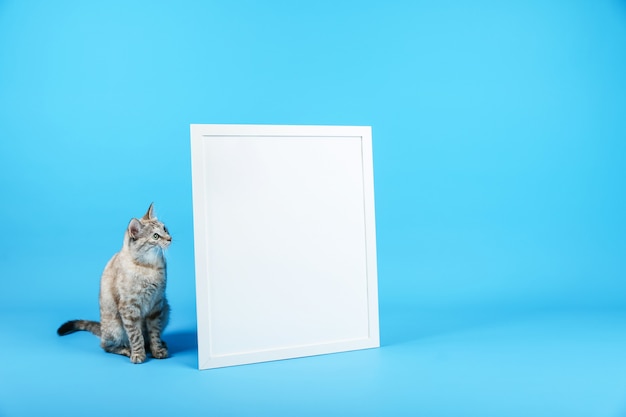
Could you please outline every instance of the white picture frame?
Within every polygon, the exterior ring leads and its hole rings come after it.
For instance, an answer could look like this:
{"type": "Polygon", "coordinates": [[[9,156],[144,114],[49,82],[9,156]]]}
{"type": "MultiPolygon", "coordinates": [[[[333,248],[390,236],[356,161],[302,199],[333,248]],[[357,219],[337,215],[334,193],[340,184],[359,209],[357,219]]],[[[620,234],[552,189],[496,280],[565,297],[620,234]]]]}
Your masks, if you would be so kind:
{"type": "Polygon", "coordinates": [[[199,369],[205,369],[379,347],[379,330],[372,141],[371,126],[304,126],[191,124],[191,143],[199,369]]]}

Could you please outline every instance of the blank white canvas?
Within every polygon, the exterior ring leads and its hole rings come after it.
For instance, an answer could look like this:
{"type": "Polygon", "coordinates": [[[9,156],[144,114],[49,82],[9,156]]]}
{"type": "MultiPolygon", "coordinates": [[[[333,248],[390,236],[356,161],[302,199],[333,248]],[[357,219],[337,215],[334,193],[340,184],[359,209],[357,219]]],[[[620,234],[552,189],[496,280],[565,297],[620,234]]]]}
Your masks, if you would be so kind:
{"type": "Polygon", "coordinates": [[[366,127],[222,125],[191,125],[199,355],[199,365],[201,369],[374,347],[379,346],[371,139],[371,129],[366,127]]]}

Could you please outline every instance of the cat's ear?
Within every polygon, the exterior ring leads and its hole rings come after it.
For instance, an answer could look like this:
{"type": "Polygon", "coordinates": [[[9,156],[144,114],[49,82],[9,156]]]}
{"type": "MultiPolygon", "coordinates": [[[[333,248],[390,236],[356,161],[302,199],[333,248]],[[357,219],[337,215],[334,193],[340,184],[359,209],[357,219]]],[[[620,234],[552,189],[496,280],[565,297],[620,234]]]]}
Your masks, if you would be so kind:
{"type": "Polygon", "coordinates": [[[140,221],[135,218],[133,218],[130,222],[128,226],[128,232],[130,236],[132,239],[136,239],[142,227],[142,225],[140,221]]]}
{"type": "Polygon", "coordinates": [[[155,219],[154,213],[153,206],[154,203],[151,203],[146,213],[143,217],[142,220],[150,220],[155,219]]]}

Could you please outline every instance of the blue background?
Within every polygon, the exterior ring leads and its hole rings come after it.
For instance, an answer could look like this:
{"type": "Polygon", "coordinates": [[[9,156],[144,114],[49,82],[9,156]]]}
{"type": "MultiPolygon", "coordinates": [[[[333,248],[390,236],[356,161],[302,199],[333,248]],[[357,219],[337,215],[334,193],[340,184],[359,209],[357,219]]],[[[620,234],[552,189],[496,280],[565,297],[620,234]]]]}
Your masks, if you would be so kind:
{"type": "Polygon", "coordinates": [[[508,416],[626,416],[626,4],[623,0],[502,2],[494,0],[390,1],[109,1],[105,2],[0,0],[0,417],[43,415],[126,415],[303,416],[307,415],[508,416]],[[373,125],[382,348],[370,350],[199,372],[196,368],[194,271],[189,123],[373,125]],[[175,237],[169,253],[169,295],[174,315],[165,335],[174,356],[133,367],[126,358],[102,353],[94,336],[82,333],[59,339],[56,327],[69,318],[98,318],[98,278],[108,258],[119,249],[128,219],[142,215],[151,201],[175,237]]]}

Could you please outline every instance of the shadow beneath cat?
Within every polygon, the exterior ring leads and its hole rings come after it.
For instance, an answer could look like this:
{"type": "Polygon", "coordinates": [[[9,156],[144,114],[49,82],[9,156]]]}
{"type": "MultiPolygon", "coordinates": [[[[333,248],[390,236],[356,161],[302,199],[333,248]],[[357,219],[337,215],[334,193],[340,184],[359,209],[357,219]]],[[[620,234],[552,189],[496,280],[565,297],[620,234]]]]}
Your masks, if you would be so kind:
{"type": "Polygon", "coordinates": [[[170,333],[166,333],[163,337],[166,342],[168,346],[169,351],[172,356],[182,353],[192,351],[197,351],[197,331],[178,331],[170,333]]]}

